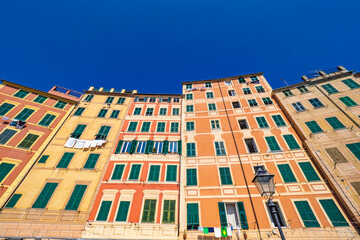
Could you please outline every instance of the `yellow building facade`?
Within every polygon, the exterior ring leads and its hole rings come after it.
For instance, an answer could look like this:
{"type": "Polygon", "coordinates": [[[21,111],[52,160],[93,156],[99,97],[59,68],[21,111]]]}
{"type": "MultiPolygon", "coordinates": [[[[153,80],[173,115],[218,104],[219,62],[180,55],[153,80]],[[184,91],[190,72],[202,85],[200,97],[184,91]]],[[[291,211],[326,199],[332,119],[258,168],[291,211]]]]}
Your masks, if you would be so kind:
{"type": "Polygon", "coordinates": [[[100,179],[117,140],[120,129],[130,101],[129,97],[134,91],[97,88],[91,87],[85,94],[75,110],[39,157],[36,164],[6,204],[0,215],[0,222],[1,236],[51,238],[49,237],[70,238],[79,238],[84,230],[94,199],[95,194],[98,188],[100,179]]]}

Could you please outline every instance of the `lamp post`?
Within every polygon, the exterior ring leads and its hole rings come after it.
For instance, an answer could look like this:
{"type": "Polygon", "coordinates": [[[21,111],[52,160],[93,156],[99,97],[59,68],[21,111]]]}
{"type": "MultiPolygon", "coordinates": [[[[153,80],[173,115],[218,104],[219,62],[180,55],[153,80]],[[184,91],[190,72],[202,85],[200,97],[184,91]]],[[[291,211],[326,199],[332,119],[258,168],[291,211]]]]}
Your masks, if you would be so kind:
{"type": "Polygon", "coordinates": [[[260,168],[256,171],[256,173],[253,180],[252,181],[255,185],[262,196],[264,196],[267,201],[267,204],[269,208],[275,222],[277,226],[282,240],[286,240],[282,230],[277,214],[277,209],[275,204],[271,199],[275,191],[274,179],[274,175],[270,174],[266,169],[260,168]]]}

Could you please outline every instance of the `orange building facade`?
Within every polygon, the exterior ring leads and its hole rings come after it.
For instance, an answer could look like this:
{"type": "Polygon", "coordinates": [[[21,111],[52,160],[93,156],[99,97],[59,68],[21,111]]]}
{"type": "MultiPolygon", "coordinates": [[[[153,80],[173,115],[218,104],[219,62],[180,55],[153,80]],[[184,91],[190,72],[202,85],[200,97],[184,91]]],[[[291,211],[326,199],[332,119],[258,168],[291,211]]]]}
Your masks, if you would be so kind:
{"type": "Polygon", "coordinates": [[[181,107],[182,95],[154,94],[138,94],[134,94],[121,127],[117,144],[105,171],[84,233],[82,238],[161,239],[178,239],[178,227],[179,207],[179,168],[181,149],[181,107]]]}
{"type": "Polygon", "coordinates": [[[179,227],[181,239],[200,239],[206,236],[210,237],[219,236],[221,227],[226,228],[226,234],[234,239],[265,239],[280,237],[265,200],[258,191],[252,181],[257,171],[265,170],[274,175],[276,193],[273,198],[277,209],[277,216],[287,239],[338,239],[359,237],[356,232],[303,147],[300,139],[282,111],[271,96],[272,90],[261,72],[254,74],[214,80],[183,82],[184,97],[182,111],[182,134],[183,138],[180,184],[180,220],[179,227]]]}

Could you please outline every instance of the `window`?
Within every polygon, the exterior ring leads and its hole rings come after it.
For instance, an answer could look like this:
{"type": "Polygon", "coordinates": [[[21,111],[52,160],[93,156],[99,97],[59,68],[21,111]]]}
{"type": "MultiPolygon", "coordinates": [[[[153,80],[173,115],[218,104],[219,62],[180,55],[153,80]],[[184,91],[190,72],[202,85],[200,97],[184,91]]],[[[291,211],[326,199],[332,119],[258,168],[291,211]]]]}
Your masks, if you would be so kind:
{"type": "Polygon", "coordinates": [[[17,132],[17,131],[9,129],[5,129],[0,135],[0,145],[5,145],[17,132]]]}
{"type": "Polygon", "coordinates": [[[155,219],[156,201],[155,199],[147,199],[144,201],[144,205],[142,218],[142,222],[147,223],[153,223],[155,219]]]}
{"type": "Polygon", "coordinates": [[[151,108],[147,108],[146,111],[145,115],[148,116],[152,116],[153,114],[153,110],[155,109],[151,108]]]}
{"type": "Polygon", "coordinates": [[[246,83],[246,81],[244,77],[239,77],[238,80],[239,83],[246,83]]]}
{"type": "Polygon", "coordinates": [[[120,166],[120,164],[116,164],[114,168],[114,170],[111,177],[111,180],[121,180],[125,165],[121,164],[120,166]]]}
{"type": "Polygon", "coordinates": [[[187,182],[187,186],[196,186],[197,184],[197,174],[196,169],[187,169],[186,172],[187,182]]]}
{"type": "Polygon", "coordinates": [[[34,110],[33,109],[25,108],[14,118],[21,121],[25,121],[29,118],[32,113],[33,115],[34,110]]]}
{"type": "Polygon", "coordinates": [[[262,98],[262,102],[263,101],[265,105],[269,105],[273,104],[272,100],[268,97],[264,97],[266,98],[262,98]]]}
{"type": "Polygon", "coordinates": [[[266,117],[256,117],[257,122],[260,128],[268,128],[269,126],[265,118],[266,117]]]}
{"type": "Polygon", "coordinates": [[[158,154],[162,153],[163,147],[163,142],[157,141],[155,142],[154,143],[154,148],[152,149],[152,153],[156,153],[158,154]]]}
{"type": "Polygon", "coordinates": [[[344,163],[349,161],[345,158],[345,157],[339,150],[338,148],[334,147],[333,148],[329,148],[325,149],[325,150],[330,157],[334,163],[344,163]]]}
{"type": "Polygon", "coordinates": [[[18,146],[19,148],[30,149],[30,148],[39,137],[38,135],[32,134],[28,134],[22,141],[18,146]]]}
{"type": "Polygon", "coordinates": [[[145,150],[145,154],[148,154],[153,153],[154,147],[154,141],[150,140],[148,140],[146,144],[145,150]]]}
{"type": "Polygon", "coordinates": [[[334,130],[346,128],[345,127],[336,117],[331,117],[329,118],[325,118],[325,119],[331,126],[334,130]]]}
{"type": "Polygon", "coordinates": [[[270,206],[266,206],[268,207],[269,214],[271,219],[271,222],[275,225],[273,226],[278,227],[277,223],[273,220],[275,218],[274,214],[276,214],[276,216],[279,221],[281,227],[286,227],[286,225],[283,215],[279,206],[278,202],[274,202],[276,210],[276,213],[272,213],[272,212],[269,207],[270,206]]]}
{"type": "Polygon", "coordinates": [[[320,133],[324,131],[320,128],[320,126],[315,122],[317,121],[308,121],[310,122],[305,122],[305,123],[312,133],[320,133]]]}
{"type": "Polygon", "coordinates": [[[179,143],[177,140],[176,142],[172,141],[170,142],[169,143],[168,152],[171,153],[178,153],[179,147],[178,149],[179,143]]]}
{"type": "Polygon", "coordinates": [[[274,136],[268,136],[270,137],[265,137],[265,139],[270,149],[270,151],[279,151],[281,150],[280,147],[277,142],[274,136]]]}
{"type": "Polygon", "coordinates": [[[23,98],[29,94],[29,92],[22,90],[20,90],[14,94],[14,96],[19,98],[23,98]]]}
{"type": "Polygon", "coordinates": [[[156,102],[156,98],[154,97],[150,97],[149,102],[151,103],[155,103],[156,102]]]}
{"type": "Polygon", "coordinates": [[[186,94],[186,100],[193,100],[193,94],[189,93],[191,94],[186,94]]]}
{"type": "Polygon", "coordinates": [[[127,132],[135,132],[137,127],[138,122],[130,122],[129,125],[127,132]]]}
{"type": "Polygon", "coordinates": [[[263,86],[256,86],[255,89],[256,89],[258,93],[262,93],[265,92],[265,88],[264,90],[263,86]]]}
{"type": "Polygon", "coordinates": [[[297,181],[291,169],[289,164],[278,164],[277,166],[280,172],[284,182],[286,183],[290,183],[297,182],[297,181]]]}
{"type": "Polygon", "coordinates": [[[146,142],[144,141],[139,141],[137,146],[136,153],[145,153],[146,146],[146,142]]]}
{"type": "Polygon", "coordinates": [[[345,79],[347,80],[343,80],[342,82],[347,85],[350,89],[353,89],[360,88],[360,84],[359,84],[353,80],[351,79],[345,79]]]}
{"type": "Polygon", "coordinates": [[[232,181],[230,171],[231,170],[227,167],[223,167],[219,168],[219,169],[221,181],[221,184],[224,185],[232,185],[232,181]]]}
{"type": "Polygon", "coordinates": [[[96,221],[107,221],[109,212],[112,204],[112,201],[102,201],[99,211],[97,216],[96,221]]]}
{"type": "Polygon", "coordinates": [[[157,127],[157,132],[165,132],[165,127],[166,123],[164,122],[158,122],[157,127]]]}
{"type": "Polygon", "coordinates": [[[105,103],[110,104],[113,102],[114,98],[115,97],[108,97],[105,102],[105,103]]]}
{"type": "Polygon", "coordinates": [[[108,109],[101,109],[98,115],[96,116],[99,117],[105,117],[106,113],[107,115],[108,109]]]}
{"type": "Polygon", "coordinates": [[[196,152],[195,143],[188,143],[186,144],[187,148],[187,157],[194,157],[196,156],[196,152]]]}
{"type": "Polygon", "coordinates": [[[175,122],[173,122],[172,121],[171,126],[170,132],[179,132],[179,123],[175,122]]]}
{"type": "Polygon", "coordinates": [[[213,92],[206,92],[206,98],[210,99],[214,98],[214,96],[213,92]]]}
{"type": "Polygon", "coordinates": [[[99,131],[95,136],[95,140],[104,140],[106,139],[109,132],[111,128],[110,126],[101,126],[100,130],[99,131]]]}
{"type": "Polygon", "coordinates": [[[3,181],[8,175],[15,166],[15,164],[13,164],[2,162],[0,165],[0,182],[4,182],[3,181]]]}
{"type": "Polygon", "coordinates": [[[86,169],[94,169],[98,159],[100,155],[101,154],[97,154],[91,153],[88,158],[83,168],[86,169]]]}
{"type": "Polygon", "coordinates": [[[198,207],[198,203],[187,203],[187,230],[198,230],[199,224],[199,216],[198,207]]]}
{"type": "Polygon", "coordinates": [[[220,125],[219,120],[211,120],[211,128],[214,129],[220,129],[220,125]]]}
{"type": "Polygon", "coordinates": [[[150,128],[151,122],[143,122],[142,125],[141,132],[149,132],[150,128]]]}
{"type": "Polygon", "coordinates": [[[77,210],[79,206],[84,194],[87,187],[87,185],[76,185],[70,198],[65,208],[65,210],[77,210]]]}
{"type": "Polygon", "coordinates": [[[45,116],[38,124],[42,126],[46,126],[46,127],[50,125],[55,118],[57,116],[50,114],[46,114],[45,116]]]}
{"type": "Polygon", "coordinates": [[[58,183],[46,183],[46,184],[40,194],[37,198],[35,202],[32,207],[33,208],[37,208],[41,209],[45,208],[53,194],[58,185],[58,183]]]}
{"type": "Polygon", "coordinates": [[[340,211],[335,203],[332,199],[322,199],[318,201],[321,203],[319,204],[321,204],[332,223],[335,227],[349,226],[349,225],[340,211]]]}
{"type": "Polygon", "coordinates": [[[180,98],[174,98],[173,101],[173,103],[179,103],[180,102],[180,98]]]}
{"type": "Polygon", "coordinates": [[[56,169],[57,168],[67,168],[75,153],[65,152],[57,165],[56,169]]]}
{"type": "Polygon", "coordinates": [[[328,92],[328,94],[332,94],[340,92],[330,84],[323,84],[325,85],[321,85],[322,88],[328,92]]]}
{"type": "Polygon", "coordinates": [[[9,202],[6,204],[5,208],[14,208],[16,204],[22,195],[23,194],[14,194],[11,198],[9,202]]]}
{"type": "Polygon", "coordinates": [[[234,108],[241,108],[240,102],[238,101],[234,101],[236,102],[232,102],[233,109],[234,108]]]}
{"type": "Polygon", "coordinates": [[[120,111],[121,110],[113,110],[110,116],[110,118],[118,118],[120,111]]]}
{"type": "Polygon", "coordinates": [[[205,85],[206,88],[211,88],[212,86],[211,82],[206,82],[205,85]]]}
{"type": "Polygon", "coordinates": [[[125,222],[127,218],[129,208],[130,204],[130,201],[120,201],[119,207],[116,218],[115,222],[116,221],[125,222]]]}
{"type": "Polygon", "coordinates": [[[248,229],[248,224],[244,206],[243,202],[232,203],[228,203],[218,202],[219,213],[220,217],[220,223],[222,227],[231,227],[235,228],[241,226],[241,229],[248,229]]]}
{"type": "Polygon", "coordinates": [[[215,103],[212,103],[208,104],[208,110],[211,111],[215,111],[216,110],[216,106],[215,103]]]}
{"type": "Polygon", "coordinates": [[[150,168],[149,172],[148,181],[159,181],[160,167],[159,165],[151,165],[150,168]]]}
{"type": "Polygon", "coordinates": [[[49,157],[49,155],[42,155],[38,162],[39,163],[45,163],[49,157]]]}
{"type": "Polygon", "coordinates": [[[165,223],[175,223],[175,205],[176,201],[174,200],[164,200],[163,213],[163,218],[162,222],[165,223]]]}
{"type": "Polygon", "coordinates": [[[245,143],[250,154],[251,153],[256,153],[258,152],[254,139],[250,138],[252,139],[245,139],[245,143]]]}
{"type": "Polygon", "coordinates": [[[131,141],[123,141],[121,145],[122,147],[121,146],[121,151],[119,152],[124,153],[129,153],[130,151],[130,150],[132,143],[131,141]]]}
{"type": "Polygon", "coordinates": [[[160,108],[159,116],[160,115],[166,115],[167,113],[167,109],[165,108],[160,108]]]}
{"type": "Polygon", "coordinates": [[[147,97],[135,97],[134,102],[147,102],[147,97]]]}
{"type": "Polygon", "coordinates": [[[91,102],[92,98],[93,100],[94,95],[87,95],[84,101],[87,102],[91,102]]]}
{"type": "Polygon", "coordinates": [[[192,84],[186,84],[186,89],[192,89],[192,84]]]}
{"type": "Polygon", "coordinates": [[[193,105],[186,105],[186,112],[193,112],[194,108],[193,110],[193,105]]]}
{"type": "Polygon", "coordinates": [[[256,100],[255,99],[252,99],[248,100],[248,102],[250,107],[257,106],[258,106],[258,104],[256,100]]]}
{"type": "Polygon", "coordinates": [[[281,115],[273,115],[272,117],[277,127],[287,126],[286,125],[286,124],[281,115]]]}
{"type": "Polygon", "coordinates": [[[299,93],[303,93],[302,94],[309,92],[309,90],[304,86],[300,86],[296,88],[301,92],[299,93]]]}
{"type": "Polygon", "coordinates": [[[343,102],[347,107],[357,106],[358,104],[351,99],[350,97],[346,96],[347,97],[342,97],[338,99],[343,102]]]}
{"type": "Polygon", "coordinates": [[[7,103],[3,103],[0,107],[0,116],[3,116],[7,114],[15,105],[7,103]]]}
{"type": "Polygon", "coordinates": [[[320,108],[325,106],[316,98],[313,99],[309,99],[309,101],[312,105],[314,108],[320,108]]]}
{"type": "Polygon", "coordinates": [[[135,108],[133,114],[134,115],[140,115],[141,114],[141,110],[143,109],[139,108],[135,108]]]}
{"type": "Polygon", "coordinates": [[[246,120],[244,119],[242,120],[238,120],[238,122],[241,130],[242,129],[249,129],[249,127],[246,120]]]}
{"type": "Polygon", "coordinates": [[[307,111],[306,110],[306,108],[299,102],[294,102],[296,103],[292,103],[292,105],[297,112],[307,111]]]}
{"type": "Polygon", "coordinates": [[[121,97],[120,97],[117,102],[117,104],[124,104],[125,100],[125,98],[121,97]]]}
{"type": "Polygon", "coordinates": [[[236,96],[236,94],[235,90],[228,90],[229,97],[230,96],[236,96]]]}
{"type": "Polygon", "coordinates": [[[247,95],[248,94],[252,94],[251,90],[249,89],[251,88],[243,88],[242,91],[243,89],[243,93],[247,95]]]}
{"type": "Polygon", "coordinates": [[[225,81],[225,85],[231,85],[232,84],[231,81],[232,80],[228,81],[225,81]]]}
{"type": "Polygon", "coordinates": [[[299,213],[305,227],[320,227],[320,226],[309,204],[307,201],[294,201],[295,205],[299,213]]]}
{"type": "Polygon", "coordinates": [[[346,145],[347,147],[360,162],[360,142],[357,143],[347,144],[346,145]]]}
{"type": "Polygon", "coordinates": [[[300,147],[295,139],[293,135],[289,134],[287,135],[283,135],[284,138],[286,142],[289,147],[290,150],[296,149],[300,149],[300,147]]]}
{"type": "Polygon", "coordinates": [[[78,124],[73,133],[72,132],[70,136],[77,139],[80,138],[81,135],[86,127],[86,125],[78,124]]]}
{"type": "Polygon", "coordinates": [[[256,77],[258,76],[251,76],[250,78],[251,82],[257,82],[260,80],[256,77]]]}
{"type": "Polygon", "coordinates": [[[172,115],[175,116],[179,116],[179,108],[173,108],[172,111],[172,115]]]}
{"type": "Polygon", "coordinates": [[[66,105],[68,103],[66,103],[62,101],[59,101],[53,106],[60,109],[63,109],[66,105]]]}
{"type": "Polygon", "coordinates": [[[141,164],[133,164],[131,167],[131,171],[129,176],[129,180],[138,180],[140,172],[141,166],[141,164]]]}
{"type": "Polygon", "coordinates": [[[47,97],[39,95],[32,101],[42,104],[43,103],[44,103],[47,98],[47,97]]]}
{"type": "Polygon", "coordinates": [[[177,165],[167,165],[166,181],[169,182],[176,182],[177,178],[177,165]]]}
{"type": "Polygon", "coordinates": [[[186,122],[186,131],[194,131],[195,126],[194,122],[186,122]]]}
{"type": "Polygon", "coordinates": [[[299,165],[303,172],[308,182],[309,181],[320,181],[320,179],[310,162],[299,162],[299,165]]]}
{"type": "Polygon", "coordinates": [[[285,96],[285,97],[289,97],[295,95],[289,90],[284,90],[283,93],[285,96]]]}
{"type": "Polygon", "coordinates": [[[216,141],[215,143],[214,141],[216,153],[217,156],[225,156],[226,154],[225,148],[224,146],[224,142],[220,141],[216,141]]]}
{"type": "Polygon", "coordinates": [[[77,108],[74,114],[74,116],[81,116],[85,109],[86,108],[80,107],[78,108],[77,108]]]}

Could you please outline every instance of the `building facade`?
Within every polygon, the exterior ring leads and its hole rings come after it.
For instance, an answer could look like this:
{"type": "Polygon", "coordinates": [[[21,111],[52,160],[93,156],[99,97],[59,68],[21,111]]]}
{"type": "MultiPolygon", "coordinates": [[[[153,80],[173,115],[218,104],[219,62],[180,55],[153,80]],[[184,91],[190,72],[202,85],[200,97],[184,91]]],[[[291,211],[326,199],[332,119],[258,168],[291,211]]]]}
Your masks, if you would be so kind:
{"type": "Polygon", "coordinates": [[[266,201],[259,193],[252,181],[256,172],[266,170],[274,175],[276,193],[273,198],[276,205],[277,215],[287,239],[341,239],[354,238],[358,236],[344,212],[304,149],[300,139],[292,125],[272,97],[272,90],[262,73],[204,81],[183,82],[184,99],[182,115],[183,157],[181,162],[180,207],[180,239],[194,239],[231,235],[233,239],[260,239],[277,238],[277,229],[273,221],[274,215],[270,214],[266,201]]]}
{"type": "Polygon", "coordinates": [[[48,92],[44,92],[4,80],[0,86],[0,165],[0,205],[3,206],[6,201],[33,165],[36,159],[72,111],[79,100],[82,94],[68,89],[64,92],[58,91],[56,86],[48,92]]]}
{"type": "Polygon", "coordinates": [[[146,239],[177,239],[178,234],[179,200],[179,168],[181,149],[181,95],[157,94],[134,94],[132,99],[118,138],[116,147],[112,153],[109,163],[106,169],[90,215],[88,224],[82,238],[146,239]]]}
{"type": "Polygon", "coordinates": [[[359,226],[360,220],[360,133],[360,77],[342,67],[337,67],[339,68],[326,71],[321,71],[310,76],[302,76],[303,82],[274,90],[274,96],[298,131],[314,161],[330,185],[332,189],[351,218],[352,222],[359,226]]]}
{"type": "Polygon", "coordinates": [[[36,163],[29,173],[16,190],[7,201],[0,215],[0,224],[1,236],[48,238],[80,238],[83,232],[93,204],[93,199],[102,175],[118,138],[118,134],[128,106],[133,91],[98,88],[91,87],[85,94],[76,108],[50,142],[37,158],[36,163]]]}

